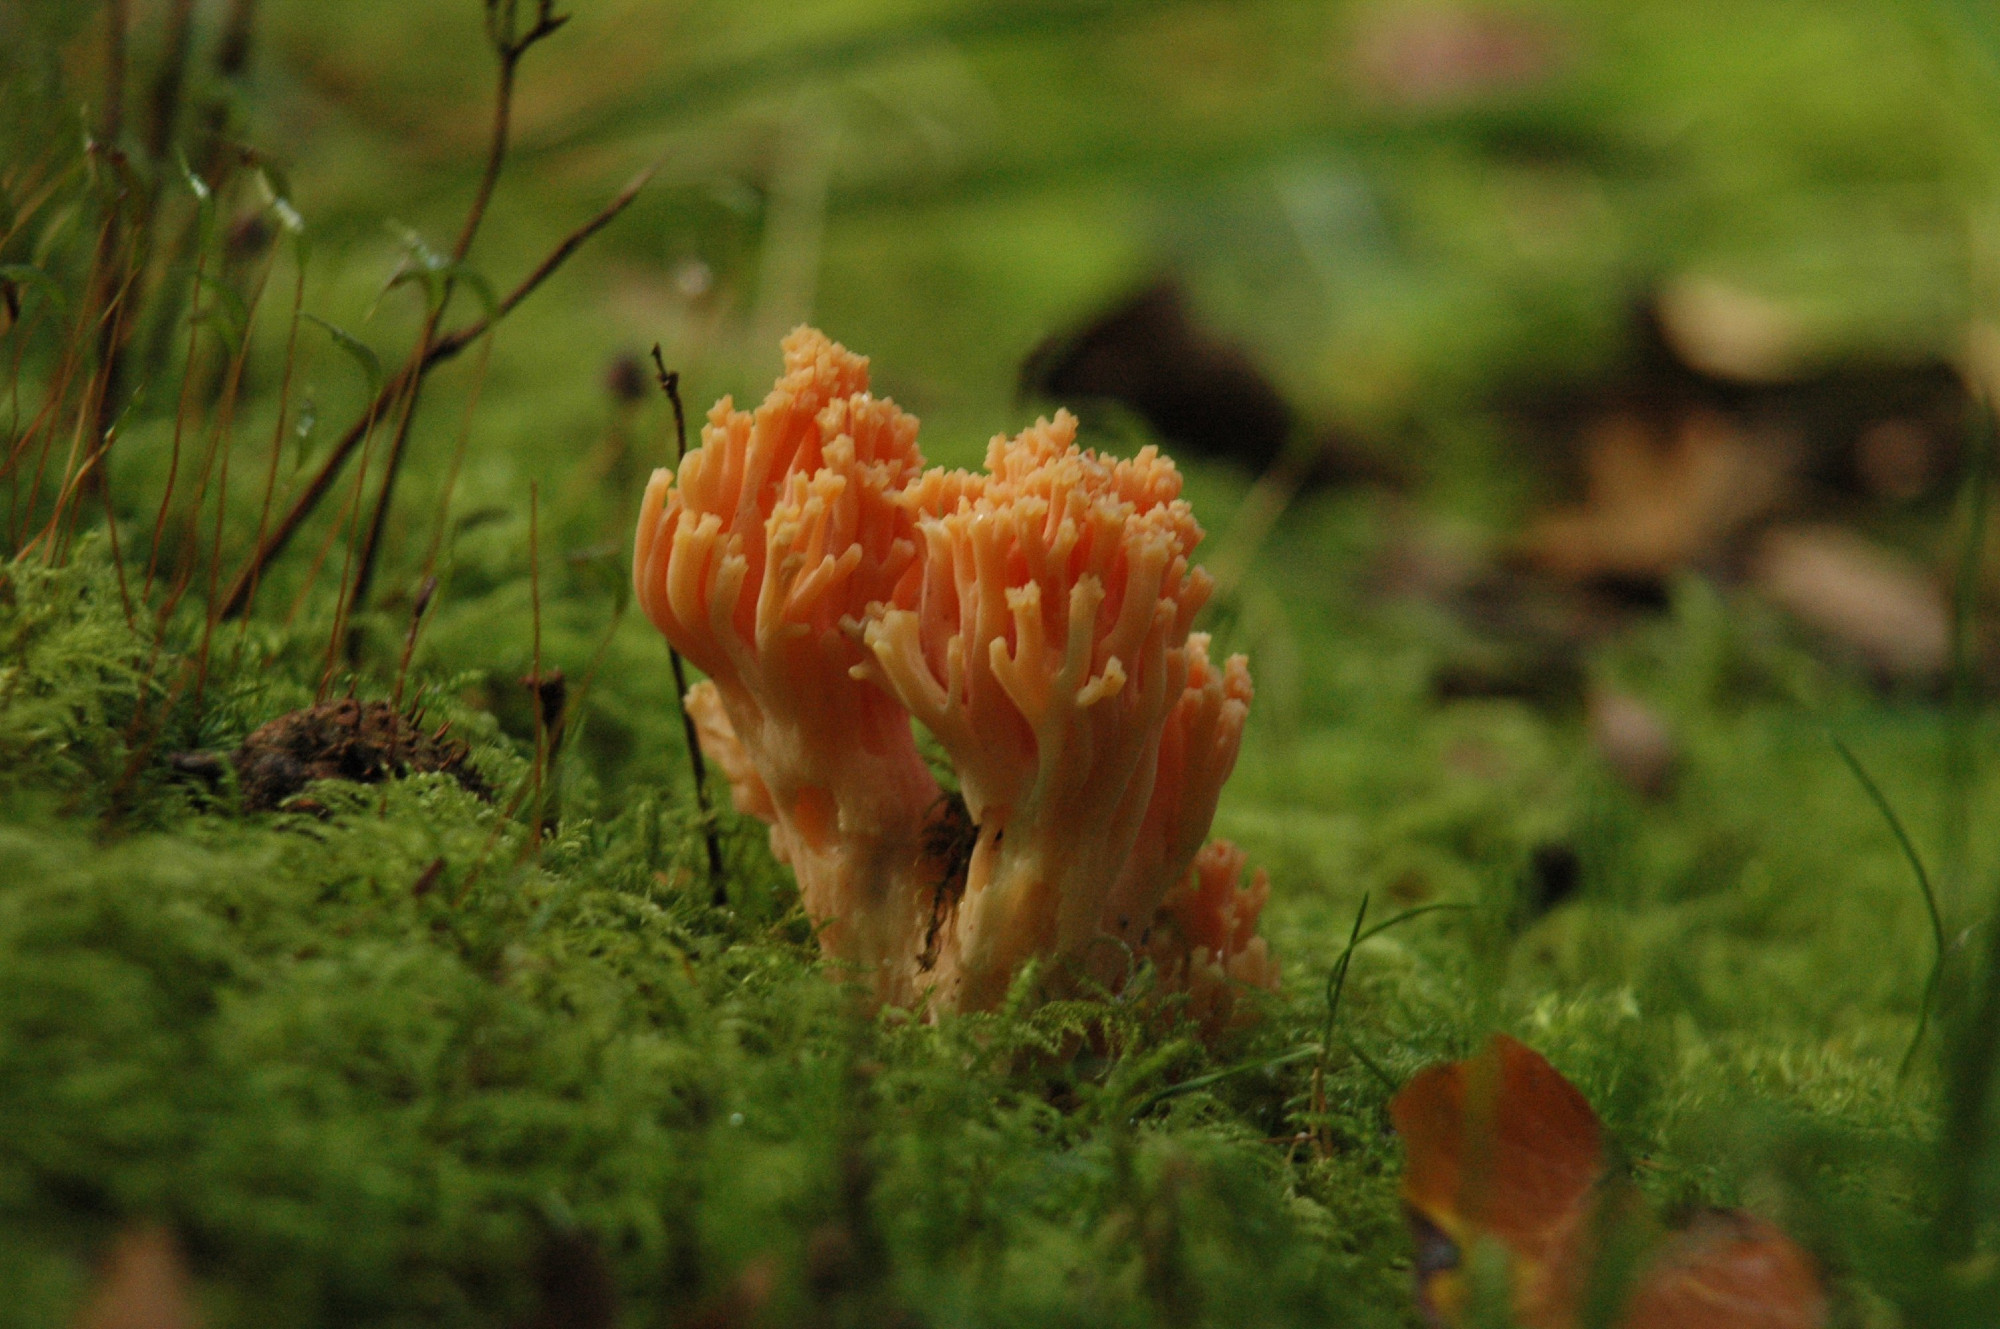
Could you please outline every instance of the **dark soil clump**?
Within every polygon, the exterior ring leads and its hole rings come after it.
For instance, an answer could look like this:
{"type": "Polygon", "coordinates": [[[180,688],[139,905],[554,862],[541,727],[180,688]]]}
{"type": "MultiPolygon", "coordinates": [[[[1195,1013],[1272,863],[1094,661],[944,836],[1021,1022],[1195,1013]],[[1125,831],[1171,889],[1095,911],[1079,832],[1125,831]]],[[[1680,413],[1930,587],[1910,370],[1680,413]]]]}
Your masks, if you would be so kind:
{"type": "Polygon", "coordinates": [[[236,769],[247,810],[273,810],[317,780],[338,779],[370,784],[415,773],[441,772],[452,776],[461,786],[483,799],[492,799],[492,788],[470,764],[467,744],[448,736],[448,722],[427,735],[411,718],[384,701],[363,702],[348,698],[304,708],[270,720],[249,735],[229,758],[236,769]]]}

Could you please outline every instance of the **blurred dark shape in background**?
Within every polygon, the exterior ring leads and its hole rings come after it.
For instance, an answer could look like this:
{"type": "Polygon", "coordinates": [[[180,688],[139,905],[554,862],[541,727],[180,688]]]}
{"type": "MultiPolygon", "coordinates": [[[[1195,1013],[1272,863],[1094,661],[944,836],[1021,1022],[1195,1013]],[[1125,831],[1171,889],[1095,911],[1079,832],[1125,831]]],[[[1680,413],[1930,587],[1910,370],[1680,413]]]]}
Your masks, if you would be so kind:
{"type": "Polygon", "coordinates": [[[1408,514],[1372,578],[1378,594],[1436,606],[1456,625],[1432,678],[1438,697],[1512,697],[1566,709],[1586,700],[1593,731],[1611,766],[1642,793],[1664,793],[1673,765],[1671,736],[1631,711],[1584,694],[1587,656],[1626,621],[1668,606],[1674,581],[1693,572],[1726,587],[1745,586],[1799,624],[1830,657],[1856,663],[1883,683],[1936,687],[1949,666],[1950,612],[1942,572],[1882,541],[1880,528],[1904,514],[1935,521],[1952,491],[1973,406],[1959,369],[1932,355],[1807,354],[1780,308],[1714,281],[1678,281],[1634,302],[1626,351],[1593,379],[1511,389],[1493,403],[1525,466],[1562,499],[1531,510],[1517,533],[1483,555],[1453,549],[1437,529],[1408,514]]]}
{"type": "Polygon", "coordinates": [[[626,351],[614,356],[604,371],[604,388],[614,401],[622,406],[633,406],[646,399],[652,385],[651,372],[638,352],[626,351]]]}
{"type": "Polygon", "coordinates": [[[1506,403],[1503,409],[1520,431],[1539,441],[1556,476],[1580,492],[1575,501],[1541,512],[1516,541],[1509,562],[1516,570],[1584,588],[1615,591],[1632,604],[1664,603],[1667,583],[1688,570],[1751,586],[1843,655],[1884,679],[1936,683],[1947,666],[1950,612],[1937,574],[1852,528],[1905,507],[1941,501],[1957,471],[1973,404],[1958,369],[1936,358],[1849,357],[1814,359],[1799,352],[1777,311],[1718,283],[1668,284],[1635,310],[1631,353],[1596,381],[1506,403]]]}
{"type": "Polygon", "coordinates": [[[1326,429],[1312,433],[1280,391],[1244,349],[1201,325],[1179,280],[1165,276],[1122,300],[1073,331],[1047,338],[1026,357],[1020,373],[1021,396],[1051,399],[1089,414],[1093,403],[1115,402],[1139,416],[1173,449],[1235,464],[1256,473],[1267,471],[1296,446],[1306,486],[1362,482],[1400,488],[1410,480],[1408,468],[1355,445],[1326,429]]]}
{"type": "MultiPolygon", "coordinates": [[[[1711,281],[1670,282],[1634,307],[1629,353],[1602,377],[1549,391],[1502,397],[1500,409],[1530,434],[1554,441],[1589,488],[1594,453],[1647,438],[1661,470],[1670,470],[1689,433],[1734,437],[1780,473],[1768,502],[1820,507],[1846,500],[1906,502],[1931,496],[1955,474],[1970,401],[1958,369],[1934,357],[1850,356],[1814,359],[1797,346],[1780,313],[1749,294],[1711,281]]],[[[1676,565],[1716,553],[1710,548],[1674,561],[1676,565]]],[[[1718,451],[1711,442],[1694,450],[1718,451]]]]}
{"type": "Polygon", "coordinates": [[[1576,897],[1583,884],[1583,862],[1576,849],[1571,844],[1551,841],[1537,845],[1532,852],[1522,884],[1518,905],[1520,926],[1530,923],[1576,897]]]}

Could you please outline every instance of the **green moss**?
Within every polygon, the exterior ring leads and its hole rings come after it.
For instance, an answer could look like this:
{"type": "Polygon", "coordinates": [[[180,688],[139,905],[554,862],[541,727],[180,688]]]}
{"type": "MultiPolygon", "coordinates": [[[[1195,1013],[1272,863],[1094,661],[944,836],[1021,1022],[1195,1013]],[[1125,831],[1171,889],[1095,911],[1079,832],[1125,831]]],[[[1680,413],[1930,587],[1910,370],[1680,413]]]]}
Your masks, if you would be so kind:
{"type": "MultiPolygon", "coordinates": [[[[0,851],[0,1238],[13,1297],[0,1317],[22,1325],[62,1318],[108,1237],[132,1221],[163,1219],[182,1235],[217,1323],[492,1323],[530,1313],[551,1232],[587,1233],[636,1324],[662,1322],[769,1277],[768,1322],[877,1323],[900,1307],[955,1324],[1396,1324],[1409,1313],[1393,1141],[1382,1109],[1395,1080],[1502,1024],[1544,1049],[1586,1090],[1663,1200],[1779,1204],[1839,1268],[1880,1273],[1881,1234],[1913,1231],[1932,1113],[1928,1077],[1894,1080],[1922,969],[1920,908],[1843,771],[1769,706],[1696,714],[1688,778],[1698,788],[1787,772],[1791,802],[1825,801],[1821,830],[1788,837],[1772,802],[1687,795],[1653,812],[1589,774],[1570,728],[1510,707],[1412,708],[1276,754],[1258,738],[1223,815],[1279,873],[1270,929],[1287,962],[1288,992],[1235,1044],[1212,1050],[1124,1004],[1067,1003],[927,1024],[894,1011],[871,1017],[817,958],[787,882],[750,826],[730,823],[731,908],[711,907],[688,808],[677,794],[577,799],[544,845],[506,805],[528,774],[516,740],[460,715],[501,801],[484,804],[444,776],[317,790],[328,816],[237,814],[231,792],[173,783],[156,743],[142,762],[143,811],[106,822],[99,789],[128,763],[145,662],[171,681],[186,658],[129,629],[98,553],[54,574],[15,568],[3,625],[28,644],[0,724],[14,758],[0,851]],[[1315,1112],[1312,1057],[1265,1065],[1319,1038],[1323,977],[1362,886],[1475,903],[1386,932],[1356,954],[1315,1112]],[[1586,861],[1584,896],[1525,925],[1511,900],[1526,847],[1552,834],[1575,837],[1586,861]],[[1391,761],[1355,762],[1380,723],[1419,736],[1391,761]],[[1468,743],[1492,749],[1472,779],[1435,755],[1468,743]],[[1906,958],[1890,971],[1852,963],[1887,934],[1906,958]],[[1227,1066],[1240,1069],[1192,1093],[1158,1092],[1227,1066]],[[1837,899],[1806,892],[1822,872],[1844,883],[1837,899]],[[1334,811],[1303,820],[1285,810],[1298,799],[1334,811]]],[[[278,653],[214,671],[209,715],[169,723],[225,745],[276,698],[306,694],[278,653]]],[[[1359,619],[1336,674],[1408,647],[1359,619]]],[[[652,715],[645,741],[672,749],[673,731],[652,715]]]]}

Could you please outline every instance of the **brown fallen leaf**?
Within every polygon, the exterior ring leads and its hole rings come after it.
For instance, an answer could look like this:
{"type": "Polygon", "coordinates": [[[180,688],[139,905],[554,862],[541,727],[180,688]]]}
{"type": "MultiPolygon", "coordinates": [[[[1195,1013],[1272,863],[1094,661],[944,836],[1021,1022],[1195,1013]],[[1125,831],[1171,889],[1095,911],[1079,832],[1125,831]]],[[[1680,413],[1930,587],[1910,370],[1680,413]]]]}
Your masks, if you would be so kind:
{"type": "Polygon", "coordinates": [[[1402,1194],[1417,1244],[1418,1303],[1433,1325],[1465,1324],[1473,1296],[1464,1269],[1467,1253],[1490,1242],[1505,1256],[1513,1320],[1524,1329],[1574,1329],[1594,1282],[1599,1250],[1636,1250],[1638,1257],[1615,1324],[1618,1329],[1820,1329],[1827,1310],[1811,1258],[1774,1226],[1741,1211],[1708,1213],[1680,1232],[1661,1231],[1635,1188],[1611,1173],[1600,1121],[1581,1094],[1536,1052],[1512,1038],[1497,1034],[1478,1057],[1429,1068],[1415,1076],[1390,1103],[1390,1115],[1407,1148],[1402,1194]]]}
{"type": "Polygon", "coordinates": [[[1948,603],[1938,583],[1915,561],[1840,528],[1817,526],[1776,528],[1762,537],[1750,569],[1755,586],[1770,600],[1888,677],[1913,680],[1936,679],[1947,666],[1951,631],[1948,603]]]}
{"type": "Polygon", "coordinates": [[[1425,1313],[1448,1325],[1465,1314],[1470,1294],[1455,1257],[1485,1238],[1500,1242],[1510,1257],[1515,1315],[1523,1325],[1564,1325],[1572,1319],[1581,1290],[1579,1253],[1605,1166],[1601,1125],[1587,1101],[1543,1057],[1512,1038],[1497,1034],[1480,1057],[1428,1068],[1412,1079],[1390,1104],[1390,1115],[1407,1151],[1402,1193],[1407,1210],[1450,1243],[1455,1258],[1437,1268],[1418,1290],[1425,1313]]]}
{"type": "Polygon", "coordinates": [[[1583,445],[1585,499],[1580,505],[1546,514],[1525,535],[1519,552],[1532,567],[1574,581],[1658,582],[1677,570],[1720,559],[1734,538],[1783,500],[1791,483],[1792,449],[1777,437],[1752,433],[1721,412],[1700,409],[1689,411],[1663,443],[1638,415],[1612,415],[1595,422],[1583,445]]]}
{"type": "Polygon", "coordinates": [[[130,1228],[119,1237],[101,1267],[94,1290],[73,1323],[75,1329],[196,1329],[201,1322],[193,1307],[188,1277],[177,1245],[170,1232],[159,1226],[130,1228]]]}

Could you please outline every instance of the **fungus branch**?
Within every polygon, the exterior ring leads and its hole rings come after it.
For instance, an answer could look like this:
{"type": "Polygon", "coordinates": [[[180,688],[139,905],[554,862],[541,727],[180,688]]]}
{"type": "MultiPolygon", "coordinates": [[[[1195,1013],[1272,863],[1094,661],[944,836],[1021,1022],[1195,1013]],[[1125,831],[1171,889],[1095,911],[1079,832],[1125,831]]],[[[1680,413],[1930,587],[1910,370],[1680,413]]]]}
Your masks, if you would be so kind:
{"type": "Polygon", "coordinates": [[[773,853],[793,867],[828,954],[867,966],[886,1000],[909,1001],[917,994],[914,964],[930,900],[923,890],[921,827],[939,791],[916,748],[905,712],[871,684],[851,676],[862,651],[839,625],[889,593],[915,557],[911,527],[894,494],[921,466],[914,419],[868,394],[867,361],[803,330],[785,341],[786,374],[754,414],[719,403],[678,473],[656,470],[642,504],[634,557],[638,602],[675,648],[709,677],[687,695],[704,747],[729,779],[737,808],[771,820],[773,853]]]}
{"type": "Polygon", "coordinates": [[[958,1004],[991,1006],[1029,956],[1047,953],[1073,961],[1115,985],[1131,953],[1149,944],[1162,899],[1187,876],[1236,753],[1251,688],[1241,657],[1216,672],[1189,626],[1211,591],[1211,580],[1189,560],[1201,535],[1171,462],[1149,447],[1131,460],[1102,459],[1075,446],[1075,418],[1062,412],[1013,438],[993,440],[984,477],[931,472],[907,496],[926,542],[926,559],[898,604],[876,608],[864,630],[874,676],[938,737],[962,773],[967,807],[979,830],[944,978],[959,985],[958,1004]]]}

